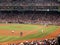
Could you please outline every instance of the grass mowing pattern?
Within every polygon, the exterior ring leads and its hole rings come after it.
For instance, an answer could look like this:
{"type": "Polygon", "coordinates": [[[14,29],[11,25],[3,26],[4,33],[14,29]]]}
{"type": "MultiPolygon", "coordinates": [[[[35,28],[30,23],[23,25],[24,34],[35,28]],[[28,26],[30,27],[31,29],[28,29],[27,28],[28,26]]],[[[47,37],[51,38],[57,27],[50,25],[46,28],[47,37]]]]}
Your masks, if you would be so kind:
{"type": "Polygon", "coordinates": [[[19,39],[21,37],[13,36],[0,36],[0,42],[12,41],[19,39]]]}
{"type": "Polygon", "coordinates": [[[4,26],[0,26],[0,31],[2,29],[15,30],[26,30],[37,29],[39,31],[35,34],[31,34],[24,37],[14,36],[0,36],[0,42],[12,41],[17,40],[26,40],[34,38],[41,38],[53,32],[54,31],[58,28],[60,28],[60,26],[52,26],[48,28],[43,27],[43,28],[40,29],[38,26],[40,25],[32,25],[20,24],[11,24],[13,25],[4,26]],[[43,33],[41,31],[42,29],[46,31],[43,33]],[[20,28],[15,28],[18,27],[20,28]]]}
{"type": "Polygon", "coordinates": [[[46,32],[42,33],[40,28],[38,31],[39,32],[35,34],[31,34],[26,36],[21,39],[23,40],[24,39],[28,39],[37,38],[41,38],[55,31],[58,27],[59,26],[52,26],[49,28],[42,28],[46,30],[44,31],[46,32]]]}
{"type": "Polygon", "coordinates": [[[60,27],[57,26],[52,26],[48,28],[46,28],[38,29],[38,32],[35,34],[31,34],[24,37],[14,36],[0,36],[0,42],[12,41],[17,40],[26,40],[36,38],[41,38],[51,33],[57,29],[58,28],[60,27]],[[40,32],[42,31],[40,30],[45,29],[45,33],[40,32]]]}
{"type": "Polygon", "coordinates": [[[33,25],[21,24],[9,24],[11,25],[4,26],[0,26],[0,30],[33,30],[39,27],[37,26],[39,25],[33,25]]]}

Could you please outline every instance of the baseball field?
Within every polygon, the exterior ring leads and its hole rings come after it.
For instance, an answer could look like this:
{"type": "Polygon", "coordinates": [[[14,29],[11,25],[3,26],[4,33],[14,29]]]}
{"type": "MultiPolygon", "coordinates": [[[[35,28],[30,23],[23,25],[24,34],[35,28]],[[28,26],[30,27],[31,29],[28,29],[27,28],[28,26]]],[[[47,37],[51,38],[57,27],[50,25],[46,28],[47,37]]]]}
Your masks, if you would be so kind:
{"type": "Polygon", "coordinates": [[[28,41],[34,40],[45,39],[48,38],[46,39],[50,38],[54,38],[58,35],[60,34],[60,26],[52,25],[43,25],[29,24],[0,24],[0,43],[9,42],[22,41],[23,41],[30,40],[28,41]],[[20,33],[22,32],[22,37],[20,33]]]}

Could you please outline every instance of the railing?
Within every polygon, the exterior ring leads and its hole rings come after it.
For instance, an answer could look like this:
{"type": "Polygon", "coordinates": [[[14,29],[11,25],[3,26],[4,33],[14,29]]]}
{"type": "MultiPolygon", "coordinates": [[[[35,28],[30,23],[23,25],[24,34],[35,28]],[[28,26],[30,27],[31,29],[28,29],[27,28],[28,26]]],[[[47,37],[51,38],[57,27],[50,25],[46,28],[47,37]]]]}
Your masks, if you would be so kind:
{"type": "Polygon", "coordinates": [[[30,7],[32,6],[28,7],[29,6],[25,7],[23,7],[19,6],[21,7],[13,6],[15,7],[12,6],[10,7],[0,7],[0,10],[13,10],[24,11],[57,11],[58,9],[58,7],[36,7],[34,6],[30,7]]]}

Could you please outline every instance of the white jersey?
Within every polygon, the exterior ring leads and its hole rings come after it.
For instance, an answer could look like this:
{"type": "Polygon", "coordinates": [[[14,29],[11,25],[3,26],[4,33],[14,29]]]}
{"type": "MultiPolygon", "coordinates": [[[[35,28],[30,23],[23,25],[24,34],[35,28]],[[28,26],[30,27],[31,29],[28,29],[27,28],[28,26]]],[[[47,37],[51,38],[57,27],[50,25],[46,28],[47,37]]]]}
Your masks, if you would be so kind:
{"type": "Polygon", "coordinates": [[[45,30],[42,30],[42,34],[44,31],[45,30]]]}
{"type": "Polygon", "coordinates": [[[12,30],[12,34],[13,33],[16,31],[12,30]]]}

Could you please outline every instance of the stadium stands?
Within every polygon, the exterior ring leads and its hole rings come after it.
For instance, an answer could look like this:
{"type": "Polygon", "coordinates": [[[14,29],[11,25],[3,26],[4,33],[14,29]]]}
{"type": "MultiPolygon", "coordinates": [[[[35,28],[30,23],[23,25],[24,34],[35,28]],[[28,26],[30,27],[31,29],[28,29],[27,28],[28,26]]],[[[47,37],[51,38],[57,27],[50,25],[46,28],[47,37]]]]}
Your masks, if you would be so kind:
{"type": "MultiPolygon", "coordinates": [[[[60,6],[60,2],[59,4],[57,0],[0,0],[0,23],[17,23],[30,24],[49,24],[60,25],[60,12],[55,12],[58,10],[58,6],[60,6]],[[12,10],[13,10],[13,11],[12,12],[12,10]],[[17,11],[16,12],[16,10],[17,10],[17,11]],[[23,12],[23,10],[24,10],[24,11],[23,12]]],[[[58,44],[56,39],[47,39],[43,40],[40,40],[36,41],[38,40],[34,41],[29,41],[31,42],[28,41],[24,42],[10,43],[7,45],[58,45],[58,44]]]]}
{"type": "Polygon", "coordinates": [[[29,23],[34,24],[46,24],[44,23],[51,24],[60,24],[60,13],[52,12],[24,12],[26,13],[20,12],[7,12],[9,13],[5,12],[7,13],[1,12],[0,15],[0,23],[7,23],[5,22],[10,23],[26,23],[24,24],[28,23],[29,25],[29,23]]]}
{"type": "Polygon", "coordinates": [[[21,10],[24,9],[24,10],[34,10],[34,9],[38,9],[39,10],[40,9],[41,12],[41,9],[46,9],[47,8],[47,9],[53,9],[56,10],[56,6],[59,6],[60,5],[60,3],[57,3],[57,0],[9,0],[9,1],[8,0],[0,0],[0,10],[14,10],[15,9],[15,10],[21,10]],[[47,6],[47,7],[44,7],[47,6]],[[50,6],[52,6],[50,7],[50,6]],[[42,7],[41,6],[42,6],[42,7]],[[51,8],[52,7],[52,8],[51,8]],[[55,7],[55,8],[54,8],[55,7]]]}

